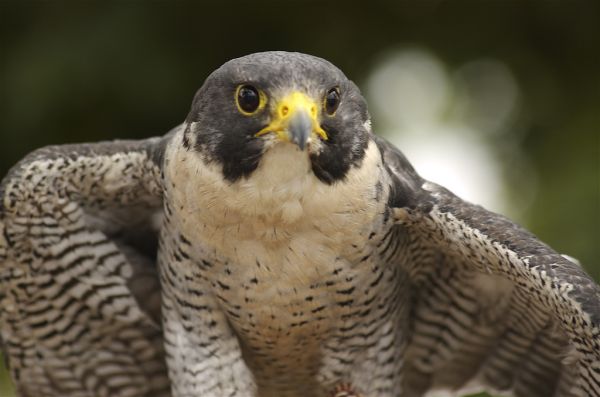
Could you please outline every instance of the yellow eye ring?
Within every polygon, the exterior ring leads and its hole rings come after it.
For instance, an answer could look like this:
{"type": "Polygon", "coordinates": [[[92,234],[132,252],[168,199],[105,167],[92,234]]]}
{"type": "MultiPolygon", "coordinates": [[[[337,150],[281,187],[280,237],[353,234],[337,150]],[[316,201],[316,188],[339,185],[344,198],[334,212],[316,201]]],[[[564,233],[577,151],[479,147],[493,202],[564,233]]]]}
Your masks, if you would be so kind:
{"type": "Polygon", "coordinates": [[[337,110],[341,100],[339,89],[338,87],[334,87],[329,89],[325,95],[323,99],[323,108],[326,114],[330,116],[333,116],[337,110]]]}
{"type": "Polygon", "coordinates": [[[253,86],[248,84],[243,84],[238,86],[235,92],[235,102],[239,112],[246,116],[251,116],[257,113],[266,106],[267,98],[264,93],[253,86]]]}

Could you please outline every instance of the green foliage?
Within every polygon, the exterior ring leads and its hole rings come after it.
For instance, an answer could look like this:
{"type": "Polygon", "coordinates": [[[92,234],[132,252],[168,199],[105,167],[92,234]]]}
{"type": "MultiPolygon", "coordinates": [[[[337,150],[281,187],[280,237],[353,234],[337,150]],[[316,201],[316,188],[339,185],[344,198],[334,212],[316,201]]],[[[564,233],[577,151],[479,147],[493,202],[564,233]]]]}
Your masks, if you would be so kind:
{"type": "MultiPolygon", "coordinates": [[[[10,397],[14,395],[14,388],[13,388],[7,371],[1,369],[0,374],[0,397],[10,397]]],[[[0,360],[2,360],[2,356],[0,354],[0,360]]]]}

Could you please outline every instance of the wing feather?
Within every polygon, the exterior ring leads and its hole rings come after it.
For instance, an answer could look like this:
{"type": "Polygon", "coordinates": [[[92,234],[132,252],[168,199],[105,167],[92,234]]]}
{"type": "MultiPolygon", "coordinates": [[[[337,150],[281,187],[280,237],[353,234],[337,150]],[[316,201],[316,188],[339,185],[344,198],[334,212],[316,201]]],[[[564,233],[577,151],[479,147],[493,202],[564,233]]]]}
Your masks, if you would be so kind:
{"type": "Polygon", "coordinates": [[[393,184],[389,201],[398,221],[412,236],[413,244],[425,253],[410,257],[401,264],[411,277],[414,296],[412,311],[412,334],[407,351],[406,388],[409,395],[421,395],[430,390],[441,389],[478,391],[483,387],[501,394],[521,396],[600,396],[600,288],[578,264],[557,253],[526,230],[504,217],[462,200],[444,188],[420,179],[403,155],[382,139],[377,140],[393,184]]]}
{"type": "Polygon", "coordinates": [[[0,186],[0,297],[2,304],[0,314],[0,331],[12,376],[20,396],[169,396],[160,327],[158,299],[160,293],[156,269],[157,229],[162,211],[161,157],[170,135],[139,141],[120,141],[46,147],[31,153],[11,170],[0,186]]]}

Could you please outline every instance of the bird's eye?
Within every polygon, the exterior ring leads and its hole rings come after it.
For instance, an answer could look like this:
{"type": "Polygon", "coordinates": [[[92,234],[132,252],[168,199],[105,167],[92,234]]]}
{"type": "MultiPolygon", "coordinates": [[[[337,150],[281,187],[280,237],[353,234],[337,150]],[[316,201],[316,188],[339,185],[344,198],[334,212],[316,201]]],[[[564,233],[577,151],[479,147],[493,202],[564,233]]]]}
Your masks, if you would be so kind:
{"type": "Polygon", "coordinates": [[[254,87],[250,85],[242,85],[237,88],[236,95],[236,101],[238,108],[240,112],[246,115],[251,115],[255,113],[264,103],[264,99],[262,94],[254,87]]]}
{"type": "Polygon", "coordinates": [[[324,98],[324,109],[327,114],[331,116],[335,113],[339,105],[340,101],[340,95],[339,90],[337,87],[330,89],[327,93],[324,98]]]}

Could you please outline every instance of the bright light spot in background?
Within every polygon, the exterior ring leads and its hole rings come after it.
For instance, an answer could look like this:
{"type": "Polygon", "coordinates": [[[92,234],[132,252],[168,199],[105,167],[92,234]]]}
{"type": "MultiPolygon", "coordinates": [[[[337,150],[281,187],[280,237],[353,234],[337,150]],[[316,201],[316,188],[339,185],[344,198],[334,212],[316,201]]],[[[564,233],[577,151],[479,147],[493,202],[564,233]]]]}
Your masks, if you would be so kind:
{"type": "Polygon", "coordinates": [[[475,127],[482,133],[500,133],[508,127],[519,104],[519,90],[516,82],[507,67],[498,61],[490,60],[477,60],[461,66],[456,73],[456,87],[459,92],[457,115],[475,127]]]}
{"type": "Polygon", "coordinates": [[[380,65],[371,76],[368,86],[371,102],[394,128],[402,127],[410,129],[435,123],[442,118],[444,111],[449,100],[450,90],[448,78],[440,62],[427,53],[421,51],[412,50],[395,53],[380,65]]]}
{"type": "Polygon", "coordinates": [[[531,201],[535,185],[531,170],[522,154],[514,135],[505,134],[511,123],[519,102],[519,90],[513,76],[505,65],[495,60],[479,60],[462,65],[451,77],[442,63],[430,53],[419,49],[410,49],[389,54],[376,68],[368,80],[367,89],[371,112],[377,120],[378,133],[383,135],[402,150],[423,177],[446,187],[466,200],[483,205],[489,209],[513,216],[522,212],[531,201]],[[507,162],[519,169],[523,176],[518,184],[527,186],[518,200],[507,201],[508,194],[504,176],[507,162]]]}

